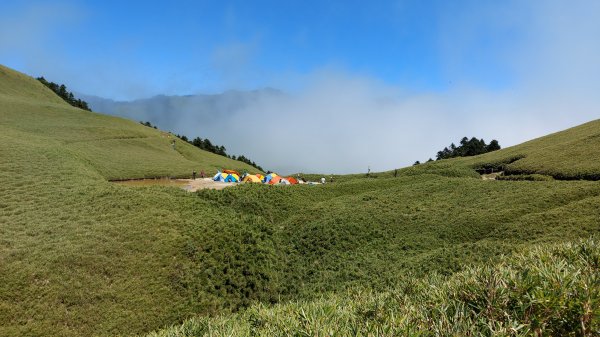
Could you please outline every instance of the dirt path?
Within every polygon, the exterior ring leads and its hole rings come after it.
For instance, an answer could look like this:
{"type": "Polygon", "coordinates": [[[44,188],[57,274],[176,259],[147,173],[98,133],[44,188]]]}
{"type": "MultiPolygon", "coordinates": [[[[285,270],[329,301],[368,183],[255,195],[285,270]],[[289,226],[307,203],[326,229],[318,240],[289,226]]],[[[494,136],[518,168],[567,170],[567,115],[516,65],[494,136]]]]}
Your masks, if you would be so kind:
{"type": "Polygon", "coordinates": [[[236,183],[232,183],[216,182],[211,179],[213,178],[198,178],[194,180],[192,179],[177,179],[181,181],[189,183],[183,188],[190,192],[194,192],[201,189],[215,189],[220,190],[229,187],[237,185],[236,183]]]}
{"type": "Polygon", "coordinates": [[[119,181],[114,181],[114,183],[121,185],[137,187],[158,186],[168,186],[181,188],[187,191],[192,192],[202,189],[224,189],[224,188],[237,185],[234,183],[213,182],[212,178],[184,179],[179,179],[160,178],[156,179],[143,179],[119,181]]]}

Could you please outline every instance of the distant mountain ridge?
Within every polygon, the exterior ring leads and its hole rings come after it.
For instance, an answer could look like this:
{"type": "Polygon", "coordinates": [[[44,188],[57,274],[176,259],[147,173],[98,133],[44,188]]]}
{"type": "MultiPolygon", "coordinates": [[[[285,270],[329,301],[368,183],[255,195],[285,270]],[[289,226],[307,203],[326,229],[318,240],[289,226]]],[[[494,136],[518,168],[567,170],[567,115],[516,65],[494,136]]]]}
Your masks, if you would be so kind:
{"type": "Polygon", "coordinates": [[[244,158],[249,158],[265,166],[261,160],[268,157],[264,156],[260,159],[256,148],[248,147],[248,143],[235,136],[239,133],[234,128],[242,125],[245,129],[252,122],[263,121],[264,117],[257,116],[257,111],[261,111],[260,107],[272,102],[278,101],[287,97],[282,91],[271,88],[245,91],[237,90],[230,90],[217,94],[177,95],[158,95],[148,98],[125,101],[117,101],[96,96],[77,94],[87,102],[93,111],[153,125],[161,129],[180,135],[182,139],[191,141],[197,138],[208,139],[214,144],[219,144],[226,150],[227,154],[244,158]]]}
{"type": "MultiPolygon", "coordinates": [[[[94,111],[141,121],[148,121],[162,128],[176,132],[186,132],[182,130],[178,130],[179,120],[184,119],[202,120],[209,124],[216,122],[221,118],[230,117],[236,112],[254,104],[261,99],[283,96],[284,92],[271,88],[266,88],[250,91],[230,90],[217,94],[177,95],[170,96],[166,95],[158,95],[148,98],[129,101],[118,101],[91,95],[80,95],[83,99],[89,103],[90,107],[94,111]]],[[[197,136],[191,134],[187,136],[197,136]]]]}

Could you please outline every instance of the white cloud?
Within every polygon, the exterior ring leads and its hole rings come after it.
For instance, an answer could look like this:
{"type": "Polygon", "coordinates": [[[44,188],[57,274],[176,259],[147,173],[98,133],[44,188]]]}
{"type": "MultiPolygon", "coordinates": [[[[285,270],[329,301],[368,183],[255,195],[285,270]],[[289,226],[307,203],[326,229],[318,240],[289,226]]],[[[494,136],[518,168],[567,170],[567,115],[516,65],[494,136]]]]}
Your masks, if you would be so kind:
{"type": "MultiPolygon", "coordinates": [[[[434,157],[437,151],[464,136],[482,137],[487,141],[496,138],[505,147],[598,118],[600,114],[600,74],[599,70],[600,48],[597,38],[600,34],[600,21],[596,19],[599,5],[590,2],[587,6],[543,1],[525,7],[513,5],[501,9],[487,6],[473,8],[461,14],[460,24],[448,18],[440,18],[440,37],[455,43],[441,43],[440,54],[452,58],[445,65],[457,84],[444,91],[417,93],[381,82],[376,79],[337,69],[320,69],[304,75],[287,76],[278,81],[298,89],[292,94],[281,96],[266,96],[209,123],[205,119],[195,124],[188,119],[179,126],[181,132],[210,138],[226,146],[230,153],[245,155],[267,168],[288,173],[300,171],[330,173],[364,172],[369,165],[373,170],[386,170],[409,165],[415,161],[434,157]],[[486,49],[477,55],[492,58],[491,63],[500,63],[514,80],[509,86],[489,87],[473,80],[469,54],[482,36],[500,38],[497,45],[486,45],[486,49]],[[505,20],[512,11],[523,11],[510,20],[505,20]]],[[[245,53],[232,48],[234,58],[245,53]]]]}
{"type": "MultiPolygon", "coordinates": [[[[496,137],[504,147],[597,118],[600,114],[600,45],[597,40],[600,35],[600,1],[563,2],[549,1],[482,3],[456,9],[449,5],[438,14],[439,53],[444,60],[444,70],[455,84],[448,90],[433,92],[416,92],[382,82],[374,78],[344,70],[324,68],[304,74],[268,75],[276,87],[295,89],[289,95],[265,95],[237,106],[229,113],[210,120],[193,118],[194,107],[189,107],[173,131],[192,136],[206,137],[227,147],[230,154],[243,154],[267,168],[289,173],[298,171],[332,173],[364,172],[369,165],[374,170],[392,169],[434,156],[438,150],[464,136],[482,137],[488,141],[496,137]],[[497,87],[488,84],[503,75],[476,68],[472,61],[479,59],[507,72],[511,84],[497,87]]],[[[55,10],[32,9],[12,18],[0,15],[0,54],[8,49],[24,51],[49,42],[43,27],[56,22],[70,22],[55,10]],[[19,26],[25,29],[18,35],[8,35],[7,31],[18,31],[19,26]]],[[[226,44],[213,50],[212,69],[231,87],[248,87],[254,78],[264,76],[256,69],[254,59],[259,57],[258,40],[226,44]]],[[[107,66],[111,61],[104,60],[93,66],[102,70],[97,78],[104,85],[120,77],[144,78],[133,70],[120,73],[124,66],[107,66]]],[[[140,89],[131,81],[131,91],[143,92],[143,80],[140,89]]],[[[68,72],[63,64],[60,71],[68,72]]]]}
{"type": "Polygon", "coordinates": [[[363,172],[368,166],[380,170],[409,165],[414,161],[427,159],[444,146],[465,136],[483,137],[488,141],[495,137],[504,146],[512,145],[600,117],[600,45],[597,40],[600,35],[600,3],[594,1],[571,3],[556,1],[539,1],[525,7],[513,5],[503,8],[477,7],[464,14],[461,28],[451,18],[441,19],[440,31],[451,31],[450,40],[467,42],[444,46],[440,52],[457,58],[446,64],[450,72],[457,76],[457,86],[444,92],[405,93],[402,89],[349,73],[339,72],[317,72],[309,76],[306,88],[293,97],[271,101],[247,108],[240,116],[253,116],[255,120],[241,124],[232,123],[225,127],[235,140],[231,149],[248,154],[267,167],[286,171],[341,172],[363,172]],[[469,76],[461,76],[461,72],[469,72],[468,54],[473,43],[481,34],[481,30],[505,36],[501,43],[484,51],[482,57],[498,54],[494,62],[500,62],[515,78],[509,88],[499,89],[473,85],[469,76]]]}

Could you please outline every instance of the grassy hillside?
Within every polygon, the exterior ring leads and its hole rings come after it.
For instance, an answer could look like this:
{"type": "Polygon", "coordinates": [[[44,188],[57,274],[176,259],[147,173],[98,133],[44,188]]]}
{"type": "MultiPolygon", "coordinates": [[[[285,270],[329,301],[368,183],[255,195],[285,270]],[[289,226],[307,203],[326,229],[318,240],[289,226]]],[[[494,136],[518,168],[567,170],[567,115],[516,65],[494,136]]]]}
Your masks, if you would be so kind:
{"type": "Polygon", "coordinates": [[[15,71],[4,66],[0,65],[0,96],[3,101],[22,101],[19,103],[28,103],[35,100],[35,101],[42,102],[46,105],[51,105],[66,106],[65,102],[53,92],[41,83],[24,74],[15,71]]]}
{"type": "MultiPolygon", "coordinates": [[[[0,335],[69,336],[147,333],[199,315],[220,315],[215,322],[230,321],[246,330],[238,315],[252,315],[254,308],[284,302],[264,313],[289,312],[279,308],[318,308],[322,294],[328,294],[324,301],[347,303],[346,291],[370,293],[365,301],[397,291],[399,282],[411,274],[420,279],[449,277],[474,265],[501,263],[501,255],[529,249],[533,245],[555,244],[596,235],[600,232],[600,185],[594,181],[482,181],[473,167],[493,160],[487,157],[445,161],[401,170],[396,179],[389,172],[374,174],[377,178],[366,178],[362,175],[338,177],[335,183],[322,186],[279,186],[245,185],[221,191],[206,190],[191,194],[177,188],[161,187],[135,188],[112,184],[107,179],[165,175],[189,175],[192,169],[213,169],[220,165],[241,169],[223,157],[215,158],[182,142],[171,148],[169,135],[122,119],[85,112],[45,97],[45,88],[36,89],[35,80],[2,68],[11,75],[0,77],[0,88],[26,87],[19,96],[6,89],[0,95],[0,335]]],[[[375,318],[389,321],[391,311],[375,312],[375,318]]],[[[578,163],[588,159],[572,155],[562,157],[578,163]]],[[[551,136],[538,146],[557,142],[551,136]]],[[[293,324],[296,316],[282,317],[293,324]]],[[[586,149],[585,158],[596,149],[586,149]]]]}
{"type": "MultiPolygon", "coordinates": [[[[529,175],[534,174],[543,175],[562,180],[600,180],[600,120],[596,120],[569,129],[532,140],[515,146],[474,157],[456,158],[448,160],[437,161],[419,165],[402,171],[405,174],[413,174],[428,171],[439,171],[447,175],[454,173],[458,173],[457,170],[484,169],[499,171],[503,171],[508,175],[529,175]]],[[[386,176],[390,176],[391,172],[387,172],[386,176]]]]}
{"type": "Polygon", "coordinates": [[[196,211],[198,203],[183,191],[157,188],[141,191],[111,184],[106,179],[157,176],[190,176],[192,169],[214,172],[218,166],[251,170],[246,164],[196,149],[178,140],[174,151],[168,135],[131,121],[87,112],[70,107],[33,79],[2,67],[0,81],[0,240],[0,335],[84,335],[147,330],[178,319],[191,310],[183,305],[186,301],[169,286],[175,267],[172,262],[180,254],[190,222],[219,214],[217,210],[196,211]],[[136,324],[129,323],[133,317],[138,317],[136,324]]]}
{"type": "Polygon", "coordinates": [[[526,253],[504,258],[495,266],[471,267],[448,278],[432,273],[425,279],[408,274],[397,280],[393,288],[385,292],[351,291],[341,294],[328,294],[314,301],[297,301],[276,306],[254,305],[243,313],[212,318],[202,317],[189,320],[183,324],[148,335],[153,337],[198,336],[444,336],[569,336],[594,336],[600,334],[600,319],[598,309],[600,298],[599,274],[600,246],[596,241],[589,240],[573,244],[535,248],[526,253]]]}
{"type": "Polygon", "coordinates": [[[512,147],[499,151],[486,154],[480,157],[464,161],[476,167],[481,167],[502,164],[501,168],[508,174],[530,174],[534,173],[551,176],[557,179],[577,179],[600,180],[600,119],[591,122],[540,138],[512,147]]]}
{"type": "Polygon", "coordinates": [[[106,179],[118,179],[173,176],[190,176],[193,170],[213,173],[222,167],[255,173],[256,169],[244,163],[200,150],[168,133],[141,125],[133,121],[85,111],[73,108],[36,80],[1,66],[0,67],[0,129],[21,132],[22,138],[39,137],[94,168],[106,179]],[[177,141],[174,148],[171,144],[173,140],[177,141]]]}

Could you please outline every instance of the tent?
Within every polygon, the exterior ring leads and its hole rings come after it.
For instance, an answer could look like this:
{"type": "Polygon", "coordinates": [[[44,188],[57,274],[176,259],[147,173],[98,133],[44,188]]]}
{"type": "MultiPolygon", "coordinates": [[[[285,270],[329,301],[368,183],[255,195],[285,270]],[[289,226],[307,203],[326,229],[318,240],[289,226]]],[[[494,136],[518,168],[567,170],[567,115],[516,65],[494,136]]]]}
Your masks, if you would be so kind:
{"type": "Polygon", "coordinates": [[[278,184],[283,185],[289,185],[291,184],[287,179],[283,178],[281,178],[278,184]]]}
{"type": "Polygon", "coordinates": [[[293,177],[289,176],[291,177],[284,178],[291,184],[294,185],[299,183],[297,179],[293,177]]]}
{"type": "Polygon", "coordinates": [[[264,177],[263,182],[266,183],[270,183],[270,181],[274,178],[279,176],[275,173],[271,173],[269,174],[268,174],[264,177]]]}
{"type": "Polygon", "coordinates": [[[213,177],[213,181],[224,182],[228,175],[224,173],[219,172],[213,177]]]}
{"type": "Polygon", "coordinates": [[[264,176],[258,173],[254,175],[257,177],[262,181],[264,180],[264,176]]]}
{"type": "Polygon", "coordinates": [[[243,180],[243,182],[257,183],[261,183],[261,179],[260,179],[255,175],[247,175],[243,180]]]}
{"type": "Polygon", "coordinates": [[[271,184],[272,185],[280,183],[280,182],[283,178],[279,176],[276,176],[269,179],[268,184],[271,184]]]}
{"type": "Polygon", "coordinates": [[[239,176],[235,174],[228,174],[224,180],[224,182],[239,182],[239,176]]]}
{"type": "Polygon", "coordinates": [[[238,176],[239,178],[240,174],[240,173],[234,170],[230,170],[226,169],[228,170],[223,170],[223,173],[230,174],[234,174],[238,176]]]}

